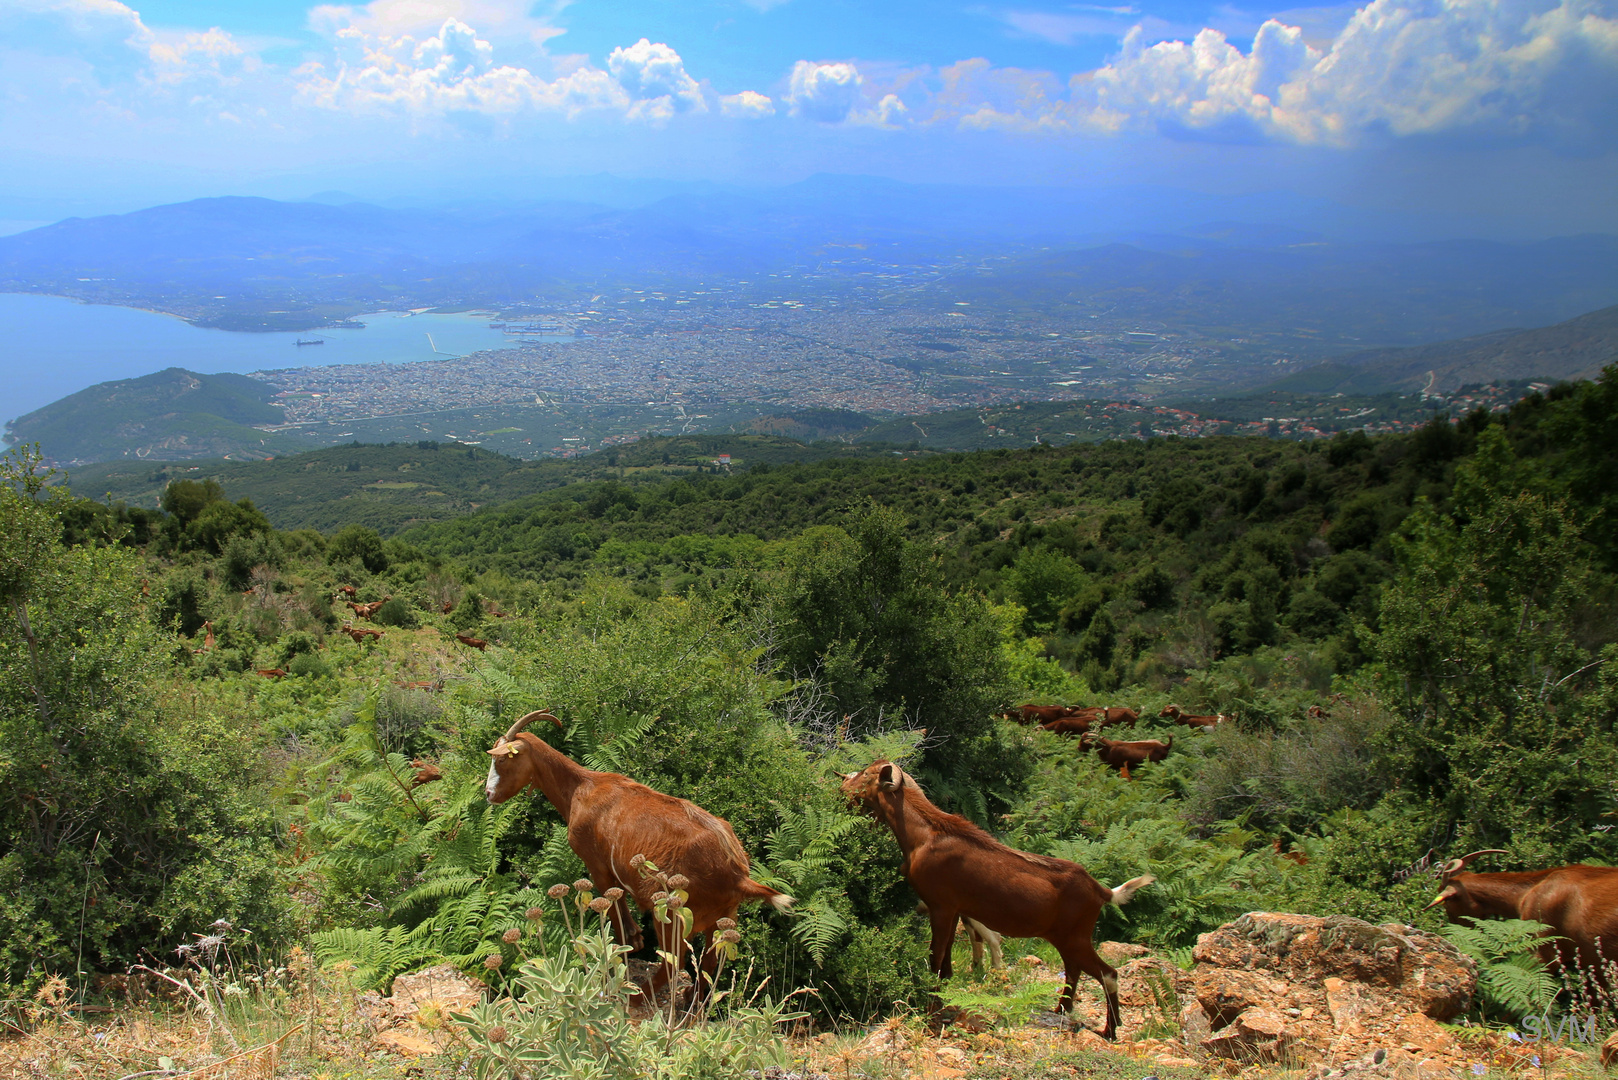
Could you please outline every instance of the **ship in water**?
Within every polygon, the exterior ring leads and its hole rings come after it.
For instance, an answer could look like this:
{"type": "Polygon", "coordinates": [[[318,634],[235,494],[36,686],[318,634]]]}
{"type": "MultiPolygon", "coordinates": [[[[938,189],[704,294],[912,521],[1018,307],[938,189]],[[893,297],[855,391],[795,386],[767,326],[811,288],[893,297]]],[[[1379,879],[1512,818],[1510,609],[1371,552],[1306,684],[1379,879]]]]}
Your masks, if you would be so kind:
{"type": "Polygon", "coordinates": [[[296,345],[299,347],[315,345],[324,345],[324,339],[315,339],[307,340],[300,338],[296,340],[296,345]]]}

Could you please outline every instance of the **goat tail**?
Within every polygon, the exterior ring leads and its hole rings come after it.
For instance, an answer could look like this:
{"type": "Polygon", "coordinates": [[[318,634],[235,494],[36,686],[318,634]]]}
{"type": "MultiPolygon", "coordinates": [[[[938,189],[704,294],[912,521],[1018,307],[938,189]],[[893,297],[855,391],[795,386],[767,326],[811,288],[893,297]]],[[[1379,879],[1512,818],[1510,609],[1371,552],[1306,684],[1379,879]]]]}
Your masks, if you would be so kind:
{"type": "Polygon", "coordinates": [[[1132,879],[1112,889],[1107,903],[1120,907],[1129,901],[1137,891],[1154,883],[1156,879],[1154,875],[1146,874],[1132,879]]]}
{"type": "Polygon", "coordinates": [[[762,884],[750,878],[744,878],[741,884],[742,902],[748,902],[756,900],[767,901],[776,911],[785,912],[796,902],[794,897],[762,884]]]}

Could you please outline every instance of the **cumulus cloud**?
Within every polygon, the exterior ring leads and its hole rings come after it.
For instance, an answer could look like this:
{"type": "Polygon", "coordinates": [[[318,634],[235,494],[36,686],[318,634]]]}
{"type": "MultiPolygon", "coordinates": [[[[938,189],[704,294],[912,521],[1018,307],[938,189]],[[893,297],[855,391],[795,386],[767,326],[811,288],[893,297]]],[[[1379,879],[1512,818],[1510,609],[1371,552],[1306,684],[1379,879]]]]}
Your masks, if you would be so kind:
{"type": "Polygon", "coordinates": [[[788,98],[791,114],[827,123],[837,123],[847,119],[850,113],[862,100],[861,89],[863,78],[853,64],[845,63],[818,63],[800,60],[795,64],[790,76],[788,98]]]}
{"type": "Polygon", "coordinates": [[[663,121],[675,112],[706,111],[707,105],[699,85],[686,71],[680,55],[666,44],[653,44],[645,37],[631,46],[615,48],[608,58],[608,70],[635,102],[630,112],[633,116],[663,121]]]}
{"type": "Polygon", "coordinates": [[[1128,36],[1119,55],[1074,88],[1074,120],[1108,131],[1145,125],[1188,134],[1249,131],[1254,135],[1308,144],[1348,145],[1376,132],[1404,136],[1453,132],[1512,137],[1541,133],[1571,137],[1610,137],[1611,102],[1618,97],[1618,26],[1612,4],[1582,0],[1494,2],[1490,0],[1377,0],[1357,12],[1324,52],[1307,44],[1300,29],[1267,20],[1245,55],[1216,30],[1204,30],[1191,41],[1147,44],[1138,30],[1128,36]]]}
{"type": "Polygon", "coordinates": [[[435,35],[419,42],[411,35],[377,37],[351,25],[336,32],[338,59],[335,70],[329,73],[323,65],[309,65],[300,71],[304,96],[323,108],[363,111],[398,111],[425,115],[465,112],[507,115],[528,109],[560,113],[573,118],[588,110],[607,109],[627,112],[633,102],[622,86],[607,72],[585,66],[549,81],[520,66],[495,64],[492,45],[469,26],[452,17],[445,20],[435,35]]]}
{"type": "Polygon", "coordinates": [[[744,90],[737,94],[721,96],[719,100],[722,114],[727,117],[742,119],[759,119],[773,116],[776,111],[775,105],[770,97],[752,90],[744,90]]]}

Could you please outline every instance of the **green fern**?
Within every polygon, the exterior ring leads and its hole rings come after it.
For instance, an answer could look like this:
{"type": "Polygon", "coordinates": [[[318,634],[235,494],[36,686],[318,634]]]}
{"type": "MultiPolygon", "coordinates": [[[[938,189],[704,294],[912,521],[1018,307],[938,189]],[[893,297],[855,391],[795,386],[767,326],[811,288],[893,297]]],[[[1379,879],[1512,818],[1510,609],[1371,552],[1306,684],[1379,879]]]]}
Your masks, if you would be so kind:
{"type": "Polygon", "coordinates": [[[776,804],[782,823],[765,839],[769,862],[758,866],[755,873],[762,882],[797,896],[791,933],[818,965],[824,965],[826,954],[851,928],[846,913],[847,897],[838,883],[836,862],[841,852],[841,842],[859,823],[859,819],[842,811],[808,806],[790,810],[776,804]]]}
{"type": "Polygon", "coordinates": [[[1550,1008],[1560,988],[1538,956],[1538,948],[1548,941],[1561,940],[1547,935],[1548,925],[1528,920],[1475,920],[1471,924],[1455,923],[1444,927],[1443,935],[1462,952],[1477,962],[1479,995],[1484,1005],[1513,1017],[1545,1013],[1550,1008]]]}

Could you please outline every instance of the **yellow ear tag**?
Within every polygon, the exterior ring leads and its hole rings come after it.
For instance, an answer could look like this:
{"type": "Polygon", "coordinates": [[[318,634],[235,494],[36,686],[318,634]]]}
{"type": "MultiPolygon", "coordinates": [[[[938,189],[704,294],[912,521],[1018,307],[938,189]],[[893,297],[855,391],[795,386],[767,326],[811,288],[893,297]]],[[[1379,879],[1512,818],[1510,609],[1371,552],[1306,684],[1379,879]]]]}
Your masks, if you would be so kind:
{"type": "Polygon", "coordinates": [[[522,742],[513,742],[508,744],[506,751],[507,756],[515,755],[520,752],[523,746],[522,742]]]}

